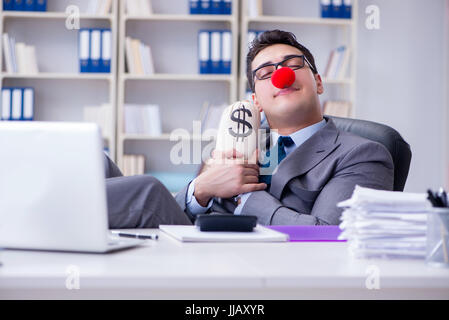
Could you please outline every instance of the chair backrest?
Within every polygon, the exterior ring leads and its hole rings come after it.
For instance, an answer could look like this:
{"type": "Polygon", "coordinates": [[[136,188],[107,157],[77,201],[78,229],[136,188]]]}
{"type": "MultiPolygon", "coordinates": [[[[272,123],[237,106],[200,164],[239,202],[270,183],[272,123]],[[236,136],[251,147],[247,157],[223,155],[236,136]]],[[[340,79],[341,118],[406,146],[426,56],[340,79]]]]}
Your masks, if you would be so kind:
{"type": "Polygon", "coordinates": [[[389,151],[393,159],[394,165],[394,191],[403,191],[407,179],[412,155],[409,144],[406,142],[396,130],[386,125],[370,121],[355,119],[330,116],[325,117],[332,119],[338,129],[344,131],[352,133],[370,140],[378,142],[385,146],[389,151]]]}

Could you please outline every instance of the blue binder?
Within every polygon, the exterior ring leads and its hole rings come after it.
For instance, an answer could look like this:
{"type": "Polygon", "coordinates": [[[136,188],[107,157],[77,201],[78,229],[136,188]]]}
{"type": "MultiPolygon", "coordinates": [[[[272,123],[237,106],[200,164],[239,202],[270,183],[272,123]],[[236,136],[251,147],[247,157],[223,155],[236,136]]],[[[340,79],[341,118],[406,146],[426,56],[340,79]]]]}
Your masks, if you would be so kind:
{"type": "Polygon", "coordinates": [[[219,30],[212,30],[214,31],[210,31],[210,52],[211,68],[210,72],[214,74],[217,74],[222,73],[222,45],[221,47],[222,32],[219,30]]]}
{"type": "Polygon", "coordinates": [[[2,88],[2,97],[1,102],[2,100],[1,108],[0,119],[4,121],[6,121],[10,120],[12,111],[12,92],[11,88],[7,87],[3,87],[5,88],[2,88]],[[9,99],[8,97],[9,94],[9,99]]]}
{"type": "Polygon", "coordinates": [[[343,3],[342,5],[343,0],[332,0],[332,17],[335,18],[342,18],[343,16],[343,3]]]}
{"type": "Polygon", "coordinates": [[[23,0],[14,0],[14,6],[13,10],[20,11],[24,11],[25,7],[25,1],[23,0]]]}
{"type": "Polygon", "coordinates": [[[343,10],[342,8],[343,14],[343,18],[347,19],[351,19],[352,15],[351,13],[352,11],[352,1],[350,0],[343,0],[343,10]]]}
{"type": "Polygon", "coordinates": [[[189,0],[189,4],[190,14],[201,14],[200,1],[201,0],[189,0]]]}
{"type": "Polygon", "coordinates": [[[33,10],[37,11],[41,11],[42,12],[47,11],[47,0],[35,0],[35,9],[33,10]]]}
{"type": "Polygon", "coordinates": [[[35,6],[34,1],[36,0],[24,0],[24,11],[35,11],[35,6]]]}
{"type": "Polygon", "coordinates": [[[222,14],[229,15],[233,14],[232,13],[232,0],[222,0],[221,2],[222,10],[222,14]]]}
{"type": "Polygon", "coordinates": [[[111,29],[102,29],[101,36],[101,53],[100,68],[100,72],[105,73],[110,73],[111,69],[112,39],[111,29]]]}
{"type": "Polygon", "coordinates": [[[14,0],[3,0],[3,10],[8,11],[14,10],[14,0]]]}
{"type": "Polygon", "coordinates": [[[79,45],[78,43],[79,50],[80,72],[83,73],[89,72],[90,61],[90,30],[85,28],[79,30],[79,45]]]}
{"type": "Polygon", "coordinates": [[[21,120],[26,121],[30,121],[34,120],[34,88],[30,87],[25,87],[24,89],[23,87],[22,102],[22,109],[21,120]]]}
{"type": "Polygon", "coordinates": [[[210,0],[210,4],[209,5],[210,9],[210,13],[213,14],[222,14],[222,8],[220,4],[221,2],[221,0],[210,0]]]}
{"type": "Polygon", "coordinates": [[[10,120],[17,121],[21,120],[23,112],[23,89],[19,87],[13,87],[15,88],[11,88],[11,109],[10,120]]]}
{"type": "Polygon", "coordinates": [[[211,0],[200,0],[200,6],[201,14],[211,14],[210,1],[211,0]]]}
{"type": "Polygon", "coordinates": [[[328,18],[332,17],[332,0],[320,0],[321,17],[324,18],[328,18]]]}
{"type": "Polygon", "coordinates": [[[221,52],[222,61],[221,72],[219,73],[226,74],[231,74],[232,51],[232,35],[230,30],[224,30],[222,31],[221,40],[221,46],[222,54],[221,52]]]}
{"type": "Polygon", "coordinates": [[[198,37],[199,69],[199,73],[202,74],[209,74],[211,71],[210,48],[210,32],[207,30],[200,30],[198,33],[198,37]]]}
{"type": "Polygon", "coordinates": [[[101,71],[101,29],[90,29],[90,49],[89,60],[90,64],[89,65],[89,72],[94,73],[102,72],[101,71]]]}

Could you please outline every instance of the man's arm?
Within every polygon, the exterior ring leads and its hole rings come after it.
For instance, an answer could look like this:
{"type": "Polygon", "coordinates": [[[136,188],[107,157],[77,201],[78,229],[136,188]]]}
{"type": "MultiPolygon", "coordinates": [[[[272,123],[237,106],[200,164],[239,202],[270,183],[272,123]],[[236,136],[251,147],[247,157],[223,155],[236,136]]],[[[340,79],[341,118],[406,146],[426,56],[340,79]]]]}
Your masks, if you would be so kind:
{"type": "Polygon", "coordinates": [[[356,147],[343,158],[338,166],[335,174],[325,185],[316,199],[314,205],[310,214],[302,213],[289,208],[285,207],[282,202],[265,191],[259,191],[253,192],[244,205],[241,214],[254,215],[258,216],[258,222],[265,225],[308,225],[327,224],[334,225],[339,224],[339,220],[342,210],[336,206],[337,203],[350,198],[356,185],[378,189],[392,190],[393,186],[393,164],[391,156],[386,148],[379,144],[375,143],[366,143],[356,147]]]}

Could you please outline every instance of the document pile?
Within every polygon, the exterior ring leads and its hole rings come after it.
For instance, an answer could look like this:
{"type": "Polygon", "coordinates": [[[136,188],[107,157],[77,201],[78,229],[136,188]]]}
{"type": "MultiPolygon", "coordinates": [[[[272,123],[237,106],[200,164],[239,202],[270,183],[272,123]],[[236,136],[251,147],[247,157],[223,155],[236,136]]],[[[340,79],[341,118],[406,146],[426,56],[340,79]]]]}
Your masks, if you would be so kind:
{"type": "Polygon", "coordinates": [[[342,214],[340,228],[343,230],[338,239],[347,239],[350,251],[357,258],[379,257],[384,258],[425,258],[426,248],[427,212],[432,208],[426,194],[385,191],[377,190],[356,186],[351,198],[336,205],[345,208],[342,214]]]}

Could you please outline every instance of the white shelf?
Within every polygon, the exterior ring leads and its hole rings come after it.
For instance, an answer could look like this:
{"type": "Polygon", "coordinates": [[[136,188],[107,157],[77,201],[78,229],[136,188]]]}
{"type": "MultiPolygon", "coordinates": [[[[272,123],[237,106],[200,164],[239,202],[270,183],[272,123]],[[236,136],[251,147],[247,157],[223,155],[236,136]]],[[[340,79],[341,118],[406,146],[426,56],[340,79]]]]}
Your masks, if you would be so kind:
{"type": "Polygon", "coordinates": [[[7,79],[39,79],[60,80],[99,80],[112,81],[114,77],[109,72],[108,74],[104,73],[88,73],[84,74],[80,73],[49,73],[41,72],[43,73],[31,74],[23,74],[17,73],[13,74],[9,73],[2,73],[0,77],[7,79]]]}
{"type": "MultiPolygon", "coordinates": [[[[34,74],[8,73],[4,67],[2,41],[0,45],[0,70],[5,70],[0,72],[0,86],[31,86],[35,88],[35,108],[38,121],[83,121],[83,107],[88,106],[106,104],[111,106],[112,115],[108,125],[112,128],[111,133],[103,138],[112,159],[116,160],[116,98],[117,76],[116,68],[117,62],[118,1],[113,0],[110,14],[99,15],[80,12],[79,20],[87,22],[86,26],[103,28],[107,25],[112,31],[111,73],[78,73],[78,30],[72,30],[68,32],[64,22],[70,15],[65,12],[64,6],[69,4],[54,0],[50,5],[55,5],[54,11],[40,12],[16,11],[0,11],[0,34],[7,33],[18,41],[23,42],[36,48],[36,54],[40,68],[50,72],[41,72],[34,74]],[[54,82],[49,84],[49,80],[54,82]]],[[[87,0],[71,0],[70,4],[82,7],[87,4],[87,0]]]]}
{"type": "Polygon", "coordinates": [[[257,17],[248,17],[246,18],[249,23],[254,22],[267,23],[271,23],[304,24],[323,25],[338,26],[350,26],[354,23],[354,19],[344,19],[322,18],[310,18],[292,17],[270,16],[261,16],[257,17]]]}
{"type": "MultiPolygon", "coordinates": [[[[64,12],[38,12],[16,11],[3,11],[3,18],[16,18],[39,19],[67,19],[68,15],[64,12]]],[[[101,15],[82,13],[80,13],[80,19],[99,20],[109,20],[111,21],[115,18],[113,14],[101,15]]]]}
{"type": "Polygon", "coordinates": [[[151,14],[153,15],[137,16],[125,15],[123,19],[126,21],[190,21],[194,22],[198,21],[225,22],[231,22],[235,19],[233,15],[204,15],[200,14],[196,15],[171,14],[170,14],[151,14]]]}
{"type": "Polygon", "coordinates": [[[164,74],[142,75],[127,74],[122,75],[122,79],[127,80],[169,80],[180,81],[178,80],[187,81],[227,81],[229,82],[234,80],[233,75],[217,74],[164,74]]]}

